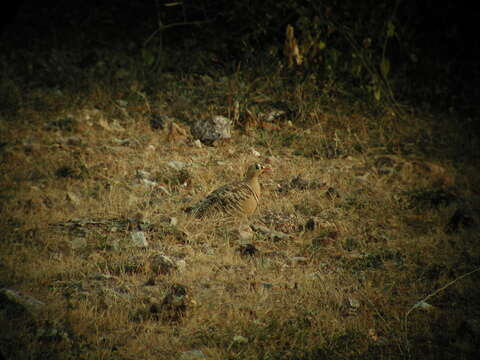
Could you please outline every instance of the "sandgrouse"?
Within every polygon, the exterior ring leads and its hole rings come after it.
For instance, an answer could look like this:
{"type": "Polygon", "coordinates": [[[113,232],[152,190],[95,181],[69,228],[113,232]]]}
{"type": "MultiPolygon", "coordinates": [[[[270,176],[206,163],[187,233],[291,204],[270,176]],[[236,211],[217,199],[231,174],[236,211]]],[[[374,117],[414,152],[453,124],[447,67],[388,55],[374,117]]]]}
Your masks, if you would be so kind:
{"type": "Polygon", "coordinates": [[[213,191],[205,198],[186,210],[199,218],[215,214],[226,215],[235,218],[246,218],[254,213],[258,205],[261,191],[258,179],[261,174],[269,169],[257,163],[249,167],[243,180],[225,185],[213,191]]]}

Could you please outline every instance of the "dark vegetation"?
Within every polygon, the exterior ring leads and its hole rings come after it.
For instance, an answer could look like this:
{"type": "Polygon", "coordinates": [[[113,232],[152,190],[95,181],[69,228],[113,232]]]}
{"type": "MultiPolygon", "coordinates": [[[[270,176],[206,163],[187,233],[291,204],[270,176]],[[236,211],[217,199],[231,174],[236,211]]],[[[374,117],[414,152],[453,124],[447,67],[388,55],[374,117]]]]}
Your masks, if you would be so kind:
{"type": "Polygon", "coordinates": [[[477,34],[478,10],[450,2],[443,4],[433,1],[295,1],[115,1],[26,1],[14,12],[5,12],[0,46],[0,359],[192,359],[196,358],[231,359],[474,359],[480,346],[479,151],[479,43],[471,38],[477,34]],[[274,177],[263,181],[264,194],[258,214],[252,219],[253,239],[246,245],[226,226],[205,222],[192,224],[180,210],[213,188],[240,176],[244,166],[258,160],[272,164],[274,177]],[[197,146],[188,129],[194,121],[219,114],[235,120],[231,142],[197,146]],[[292,25],[298,52],[285,47],[287,25],[292,25]],[[141,249],[129,245],[138,233],[146,234],[149,245],[141,249]],[[165,254],[177,265],[157,265],[165,254]],[[150,174],[150,187],[141,182],[141,172],[150,174]],[[186,165],[181,170],[170,167],[171,159],[186,165]],[[266,120],[268,114],[281,110],[281,117],[266,120]]]}

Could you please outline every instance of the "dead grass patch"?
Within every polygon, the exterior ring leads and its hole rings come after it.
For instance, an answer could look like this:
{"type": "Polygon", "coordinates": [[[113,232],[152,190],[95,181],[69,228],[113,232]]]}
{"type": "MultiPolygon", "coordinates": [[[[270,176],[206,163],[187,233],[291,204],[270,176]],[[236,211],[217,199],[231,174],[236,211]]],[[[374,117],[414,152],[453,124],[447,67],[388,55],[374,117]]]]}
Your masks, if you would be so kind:
{"type": "MultiPolygon", "coordinates": [[[[28,324],[13,331],[14,345],[4,346],[10,336],[1,336],[4,355],[31,358],[45,354],[62,358],[179,358],[183,352],[197,350],[214,359],[413,358],[460,352],[467,357],[473,353],[478,330],[470,319],[479,319],[477,272],[463,278],[427,300],[433,308],[412,310],[406,325],[405,314],[418,301],[479,266],[478,234],[469,227],[447,235],[444,229],[455,210],[465,205],[477,206],[478,167],[474,159],[455,162],[457,136],[446,123],[418,117],[400,120],[388,114],[374,118],[345,108],[333,111],[312,98],[306,89],[285,96],[289,102],[300,102],[293,127],[278,119],[279,132],[257,128],[247,133],[240,118],[232,140],[214,147],[197,147],[188,138],[169,143],[166,130],[152,130],[149,125],[150,104],[143,98],[121,104],[121,96],[103,86],[92,87],[81,105],[63,110],[59,99],[35,93],[22,107],[23,122],[1,121],[1,207],[0,280],[2,287],[12,288],[46,302],[42,312],[29,318],[21,311],[12,315],[2,308],[1,324],[28,324]],[[275,171],[272,177],[262,177],[263,193],[259,210],[250,222],[289,235],[282,238],[255,231],[251,242],[257,250],[250,255],[238,251],[241,242],[230,225],[216,220],[192,221],[181,210],[222,184],[239,179],[252,161],[269,162],[275,171]],[[154,272],[148,261],[159,253],[169,257],[179,266],[162,274],[154,272]],[[136,247],[131,239],[134,232],[142,232],[148,245],[136,247]],[[168,294],[176,285],[185,287],[186,296],[173,295],[166,306],[168,294]],[[168,165],[173,159],[183,164],[180,170],[168,165]],[[44,107],[33,106],[43,96],[44,107]],[[448,182],[430,181],[438,176],[448,182]],[[443,141],[435,140],[440,132],[443,141]]],[[[197,115],[228,111],[218,96],[226,90],[248,95],[239,84],[247,79],[208,80],[213,104],[200,103],[200,85],[207,79],[173,79],[157,96],[184,127],[197,115]]],[[[273,80],[260,89],[273,97],[280,96],[273,80]]]]}

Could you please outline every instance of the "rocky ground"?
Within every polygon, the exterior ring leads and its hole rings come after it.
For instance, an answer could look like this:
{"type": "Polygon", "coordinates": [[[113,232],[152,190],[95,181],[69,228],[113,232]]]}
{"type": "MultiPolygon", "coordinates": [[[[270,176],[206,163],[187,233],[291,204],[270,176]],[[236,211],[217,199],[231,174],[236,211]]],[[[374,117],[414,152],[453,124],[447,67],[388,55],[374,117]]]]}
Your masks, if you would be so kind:
{"type": "Polygon", "coordinates": [[[120,74],[116,87],[94,83],[82,92],[45,88],[29,89],[13,100],[14,111],[4,112],[0,124],[1,187],[0,298],[0,348],[4,358],[217,359],[473,358],[480,345],[479,243],[478,139],[451,116],[435,117],[405,109],[403,114],[387,110],[380,114],[323,97],[307,85],[280,87],[281,78],[250,79],[246,74],[190,76],[162,75],[159,88],[147,90],[127,73],[120,74]],[[263,193],[257,213],[241,227],[217,219],[195,220],[182,211],[217,187],[240,178],[253,161],[270,165],[274,173],[261,179],[263,193]]]}

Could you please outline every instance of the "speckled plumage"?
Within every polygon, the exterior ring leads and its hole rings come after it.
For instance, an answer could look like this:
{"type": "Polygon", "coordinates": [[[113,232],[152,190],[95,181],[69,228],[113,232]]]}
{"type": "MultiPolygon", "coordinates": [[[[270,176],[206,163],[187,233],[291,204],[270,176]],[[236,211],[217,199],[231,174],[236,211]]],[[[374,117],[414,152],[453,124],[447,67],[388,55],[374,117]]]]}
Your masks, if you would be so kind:
{"type": "Polygon", "coordinates": [[[242,218],[247,217],[253,214],[258,206],[261,192],[258,177],[264,172],[265,168],[260,164],[254,164],[249,167],[245,176],[244,180],[225,185],[215,190],[205,198],[189,208],[189,211],[199,218],[215,214],[223,214],[229,216],[242,218]]]}

